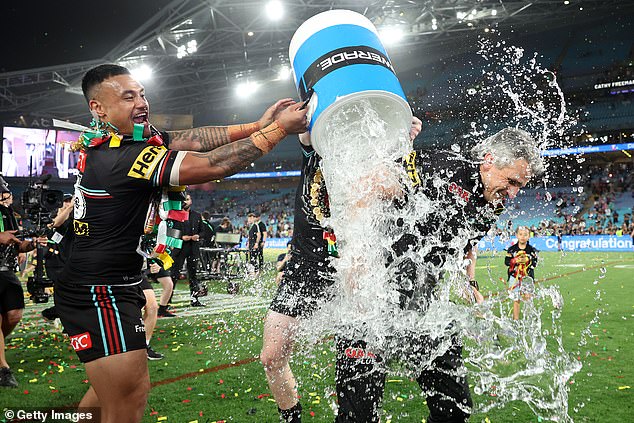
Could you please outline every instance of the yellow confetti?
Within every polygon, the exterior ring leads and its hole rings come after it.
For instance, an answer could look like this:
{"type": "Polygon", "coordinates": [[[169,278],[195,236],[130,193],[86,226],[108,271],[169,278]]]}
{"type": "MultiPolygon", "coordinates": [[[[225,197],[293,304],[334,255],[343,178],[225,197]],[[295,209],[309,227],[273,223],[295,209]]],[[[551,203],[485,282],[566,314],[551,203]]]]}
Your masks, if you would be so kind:
{"type": "Polygon", "coordinates": [[[489,416],[485,417],[485,423],[491,423],[490,419],[487,417],[489,416]]]}
{"type": "Polygon", "coordinates": [[[312,375],[312,376],[321,380],[322,378],[321,376],[315,373],[312,375]]]}
{"type": "Polygon", "coordinates": [[[19,373],[23,373],[24,371],[24,370],[20,368],[19,370],[18,368],[18,371],[19,373]]]}
{"type": "Polygon", "coordinates": [[[53,386],[50,386],[49,384],[49,389],[53,390],[57,389],[53,386]]]}
{"type": "Polygon", "coordinates": [[[37,362],[40,363],[44,361],[44,359],[38,359],[37,362]]]}
{"type": "Polygon", "coordinates": [[[198,423],[198,420],[194,420],[189,422],[187,423],[198,423]]]}
{"type": "Polygon", "coordinates": [[[39,380],[36,378],[32,378],[34,379],[29,380],[29,383],[35,383],[39,380]]]}
{"type": "Polygon", "coordinates": [[[204,372],[204,369],[200,368],[202,369],[199,369],[199,372],[202,372],[200,373],[204,372]]]}
{"type": "Polygon", "coordinates": [[[240,395],[237,393],[238,392],[234,393],[234,397],[238,397],[240,395]]]}
{"type": "Polygon", "coordinates": [[[630,389],[630,386],[626,386],[628,385],[624,386],[619,386],[618,389],[621,390],[630,389]]]}
{"type": "Polygon", "coordinates": [[[166,416],[161,416],[157,418],[157,421],[164,421],[168,419],[168,417],[166,416]]]}
{"type": "Polygon", "coordinates": [[[60,365],[56,366],[58,367],[58,372],[60,373],[64,372],[64,367],[60,365]]]}
{"type": "Polygon", "coordinates": [[[248,393],[252,391],[252,388],[249,388],[243,392],[248,393]]]}
{"type": "Polygon", "coordinates": [[[401,383],[404,381],[402,380],[395,379],[391,379],[386,382],[391,383],[401,383]]]}
{"type": "Polygon", "coordinates": [[[395,399],[399,402],[403,402],[403,398],[399,397],[398,397],[395,399]]]}
{"type": "Polygon", "coordinates": [[[309,396],[313,397],[317,396],[317,393],[315,392],[311,392],[310,391],[309,396]]]}

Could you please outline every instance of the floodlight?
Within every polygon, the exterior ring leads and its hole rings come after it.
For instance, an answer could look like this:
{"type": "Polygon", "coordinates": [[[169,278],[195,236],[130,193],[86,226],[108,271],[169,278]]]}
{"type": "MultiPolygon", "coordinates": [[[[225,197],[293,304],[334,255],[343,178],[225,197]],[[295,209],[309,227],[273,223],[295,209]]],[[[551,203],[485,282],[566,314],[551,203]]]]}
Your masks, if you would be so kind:
{"type": "Polygon", "coordinates": [[[133,77],[140,81],[147,80],[151,78],[152,74],[152,70],[147,64],[143,64],[138,67],[132,70],[131,71],[131,75],[132,73],[133,77]]]}
{"type": "Polygon", "coordinates": [[[239,83],[236,87],[236,94],[242,98],[246,98],[258,91],[259,85],[257,82],[249,81],[239,83]]]}
{"type": "Polygon", "coordinates": [[[283,6],[281,2],[277,0],[271,0],[266,4],[265,9],[266,14],[271,21],[277,21],[283,18],[284,14],[284,10],[283,6]]]}
{"type": "Polygon", "coordinates": [[[404,35],[403,30],[397,27],[392,27],[388,28],[384,28],[379,31],[379,36],[382,42],[386,45],[393,45],[397,43],[403,39],[404,35]]]}

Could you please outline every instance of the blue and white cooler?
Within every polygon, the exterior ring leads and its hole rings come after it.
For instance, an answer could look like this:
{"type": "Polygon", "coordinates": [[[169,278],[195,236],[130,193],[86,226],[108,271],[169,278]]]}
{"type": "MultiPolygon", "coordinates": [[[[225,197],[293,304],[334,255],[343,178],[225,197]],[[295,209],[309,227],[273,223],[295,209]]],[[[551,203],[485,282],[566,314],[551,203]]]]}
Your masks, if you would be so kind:
{"type": "Polygon", "coordinates": [[[320,143],[328,120],[339,108],[361,100],[369,101],[371,106],[395,133],[408,134],[411,124],[412,112],[386,51],[381,42],[376,28],[364,15],[348,10],[332,10],[315,15],[302,24],[293,35],[289,49],[289,55],[292,66],[294,79],[301,99],[305,101],[309,96],[308,111],[309,127],[313,147],[321,156],[320,143]]]}

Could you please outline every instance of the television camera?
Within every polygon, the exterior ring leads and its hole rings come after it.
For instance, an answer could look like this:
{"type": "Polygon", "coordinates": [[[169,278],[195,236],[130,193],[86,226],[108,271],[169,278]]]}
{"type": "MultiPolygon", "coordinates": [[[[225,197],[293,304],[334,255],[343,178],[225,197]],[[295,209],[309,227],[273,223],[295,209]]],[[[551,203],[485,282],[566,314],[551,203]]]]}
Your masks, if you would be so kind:
{"type": "MultiPolygon", "coordinates": [[[[20,238],[29,237],[37,238],[44,235],[48,235],[49,229],[47,225],[53,222],[53,213],[63,205],[64,194],[62,191],[49,189],[47,183],[52,175],[45,175],[42,178],[31,183],[23,193],[21,200],[21,205],[23,209],[26,220],[25,225],[25,230],[20,232],[20,238]]],[[[43,257],[47,248],[37,243],[36,262],[34,273],[27,281],[27,289],[34,303],[47,303],[49,296],[44,289],[53,286],[53,281],[44,276],[44,266],[43,257]]]]}

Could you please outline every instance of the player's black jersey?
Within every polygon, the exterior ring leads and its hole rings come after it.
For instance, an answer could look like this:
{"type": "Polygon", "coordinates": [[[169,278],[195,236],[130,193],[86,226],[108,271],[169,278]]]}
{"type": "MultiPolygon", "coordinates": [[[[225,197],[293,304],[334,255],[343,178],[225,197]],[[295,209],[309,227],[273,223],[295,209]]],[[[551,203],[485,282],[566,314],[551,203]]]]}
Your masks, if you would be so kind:
{"type": "Polygon", "coordinates": [[[294,223],[292,246],[293,252],[298,254],[304,260],[315,263],[324,263],[328,257],[327,243],[324,239],[324,229],[319,221],[329,216],[329,204],[324,180],[319,166],[321,159],[311,146],[301,144],[303,159],[300,184],[297,190],[295,200],[294,223]]]}
{"type": "MultiPolygon", "coordinates": [[[[426,261],[442,267],[446,260],[469,249],[470,243],[478,241],[490,230],[503,210],[502,206],[497,208],[485,200],[478,164],[469,161],[451,152],[415,150],[402,160],[412,184],[412,189],[398,207],[407,211],[407,207],[413,207],[414,202],[407,200],[416,195],[425,195],[429,200],[430,211],[422,219],[416,221],[413,228],[406,228],[404,219],[399,218],[397,224],[405,234],[392,246],[398,257],[411,248],[418,250],[427,247],[426,261]]],[[[416,215],[416,210],[408,212],[416,215]]]]}
{"type": "MultiPolygon", "coordinates": [[[[72,253],[60,277],[61,282],[90,285],[107,285],[128,284],[140,281],[143,259],[136,251],[144,225],[151,200],[160,194],[160,187],[169,185],[170,175],[177,153],[167,148],[125,138],[119,147],[111,147],[108,142],[81,152],[78,165],[79,173],[75,186],[74,231],[75,236],[72,253]]],[[[162,133],[164,142],[168,141],[168,134],[162,133]]]]}

